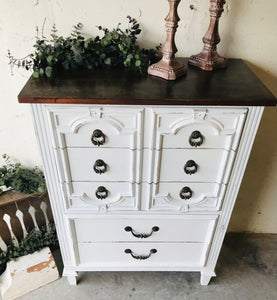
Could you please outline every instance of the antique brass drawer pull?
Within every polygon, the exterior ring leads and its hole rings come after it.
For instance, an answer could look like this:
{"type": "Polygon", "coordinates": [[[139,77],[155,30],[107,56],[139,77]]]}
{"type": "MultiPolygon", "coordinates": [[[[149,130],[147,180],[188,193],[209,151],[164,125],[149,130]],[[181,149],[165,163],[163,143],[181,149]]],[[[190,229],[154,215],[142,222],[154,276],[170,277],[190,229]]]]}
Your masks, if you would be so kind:
{"type": "Polygon", "coordinates": [[[95,194],[97,198],[102,200],[103,199],[107,198],[108,194],[108,190],[104,187],[103,186],[99,186],[96,191],[95,194]]]}
{"type": "Polygon", "coordinates": [[[191,198],[192,196],[192,191],[189,187],[185,186],[187,187],[183,187],[182,190],[181,190],[179,195],[181,199],[187,200],[191,198]]]}
{"type": "Polygon", "coordinates": [[[127,254],[131,254],[131,255],[134,259],[141,260],[145,260],[149,258],[152,254],[157,253],[157,250],[155,249],[151,249],[148,255],[138,255],[134,253],[133,252],[131,249],[125,249],[125,253],[127,254]]]}
{"type": "Polygon", "coordinates": [[[197,171],[197,163],[196,165],[195,161],[191,160],[188,160],[185,165],[184,168],[185,173],[191,175],[196,173],[197,171]]]}
{"type": "Polygon", "coordinates": [[[155,232],[159,231],[159,227],[157,226],[152,227],[152,229],[150,233],[138,233],[131,228],[133,227],[128,226],[126,228],[125,226],[125,231],[130,232],[131,232],[134,237],[139,238],[146,238],[150,237],[153,233],[154,232],[155,232]]]}
{"type": "Polygon", "coordinates": [[[93,168],[95,172],[96,173],[101,175],[101,174],[106,172],[107,170],[107,165],[103,160],[99,159],[95,161],[93,168]]]}
{"type": "Polygon", "coordinates": [[[103,145],[105,142],[105,134],[99,129],[95,129],[97,130],[94,130],[92,135],[91,138],[91,142],[94,144],[92,145],[98,146],[103,145]]]}
{"type": "Polygon", "coordinates": [[[189,138],[189,142],[192,147],[196,147],[201,145],[203,143],[204,137],[200,132],[201,131],[193,131],[190,136],[189,138]]]}

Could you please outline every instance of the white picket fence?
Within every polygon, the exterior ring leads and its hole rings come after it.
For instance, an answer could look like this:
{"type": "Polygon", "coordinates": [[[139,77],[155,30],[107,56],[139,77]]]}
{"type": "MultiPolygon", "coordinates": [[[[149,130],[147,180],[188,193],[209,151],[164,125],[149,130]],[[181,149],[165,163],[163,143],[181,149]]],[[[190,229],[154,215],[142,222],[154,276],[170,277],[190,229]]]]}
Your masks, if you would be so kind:
{"type": "MultiPolygon", "coordinates": [[[[34,228],[35,230],[40,231],[39,225],[43,225],[41,223],[45,224],[47,229],[49,229],[50,223],[49,217],[48,218],[47,210],[51,209],[47,203],[49,200],[45,202],[45,197],[40,199],[36,198],[34,199],[30,198],[17,201],[17,202],[9,203],[8,205],[15,205],[16,209],[15,213],[7,213],[3,214],[3,220],[7,226],[3,229],[3,225],[0,234],[0,248],[4,251],[6,251],[8,242],[12,242],[17,247],[19,240],[15,233],[15,229],[13,224],[16,224],[17,228],[18,226],[22,227],[19,230],[23,232],[23,238],[27,237],[28,231],[24,221],[24,217],[26,213],[26,209],[24,215],[24,211],[20,210],[17,203],[21,201],[27,201],[29,206],[28,209],[28,213],[32,220],[34,227],[30,228],[29,227],[29,231],[34,228]],[[38,220],[38,210],[32,205],[32,201],[40,201],[39,208],[42,213],[44,218],[43,222],[41,222],[41,216],[38,220]],[[10,241],[4,241],[3,237],[3,233],[2,231],[7,229],[8,228],[11,239],[10,241]],[[17,218],[18,222],[12,222],[12,218],[17,218]]],[[[2,210],[3,208],[5,212],[5,207],[2,206],[2,210]]],[[[0,198],[0,204],[1,202],[1,196],[0,198]]],[[[52,212],[51,214],[51,220],[52,218],[52,212]]],[[[18,227],[17,229],[16,231],[18,231],[18,227]]],[[[7,236],[7,234],[4,235],[7,236]]]]}

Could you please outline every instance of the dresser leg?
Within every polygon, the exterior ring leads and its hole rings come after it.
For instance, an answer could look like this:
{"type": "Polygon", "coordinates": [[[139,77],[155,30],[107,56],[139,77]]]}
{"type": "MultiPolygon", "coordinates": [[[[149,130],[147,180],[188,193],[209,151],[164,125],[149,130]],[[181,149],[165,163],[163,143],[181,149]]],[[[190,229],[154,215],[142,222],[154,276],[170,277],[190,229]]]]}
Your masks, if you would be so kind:
{"type": "Polygon", "coordinates": [[[201,272],[200,284],[203,285],[208,285],[212,277],[216,276],[217,275],[213,272],[211,273],[201,272]]]}
{"type": "Polygon", "coordinates": [[[64,272],[63,276],[67,277],[68,281],[70,285],[77,285],[77,281],[78,273],[74,271],[72,272],[66,272],[66,273],[64,272]]]}

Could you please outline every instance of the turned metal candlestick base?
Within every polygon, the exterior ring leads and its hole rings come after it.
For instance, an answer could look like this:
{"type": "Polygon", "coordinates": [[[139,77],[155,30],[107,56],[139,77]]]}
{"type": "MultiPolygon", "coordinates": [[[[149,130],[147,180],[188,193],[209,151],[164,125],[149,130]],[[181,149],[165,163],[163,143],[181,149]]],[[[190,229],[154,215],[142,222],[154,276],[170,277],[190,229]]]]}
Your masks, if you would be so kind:
{"type": "Polygon", "coordinates": [[[218,30],[219,20],[224,9],[223,8],[226,1],[224,0],[210,0],[211,5],[209,10],[210,12],[210,22],[209,27],[207,32],[203,38],[204,47],[201,53],[191,56],[188,63],[191,65],[195,66],[207,71],[211,71],[216,69],[225,68],[227,65],[227,59],[220,56],[217,52],[217,45],[220,41],[220,38],[218,30]]]}
{"type": "Polygon", "coordinates": [[[161,51],[163,55],[162,59],[157,63],[152,65],[148,68],[148,74],[166,79],[167,80],[174,80],[177,78],[186,74],[186,67],[182,64],[176,61],[175,56],[176,51],[177,53],[177,48],[174,41],[175,35],[178,25],[179,18],[177,12],[177,8],[181,0],[168,0],[170,8],[168,15],[165,19],[166,23],[166,27],[167,37],[165,42],[162,47],[161,51]]]}

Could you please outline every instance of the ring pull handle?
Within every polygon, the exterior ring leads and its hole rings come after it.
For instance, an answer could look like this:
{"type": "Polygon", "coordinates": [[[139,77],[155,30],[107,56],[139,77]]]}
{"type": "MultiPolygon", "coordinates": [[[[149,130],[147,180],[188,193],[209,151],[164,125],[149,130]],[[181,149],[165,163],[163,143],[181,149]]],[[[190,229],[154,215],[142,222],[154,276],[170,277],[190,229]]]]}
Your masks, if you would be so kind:
{"type": "Polygon", "coordinates": [[[157,226],[152,227],[152,229],[150,233],[138,233],[131,228],[133,227],[128,226],[124,228],[126,232],[131,232],[133,236],[137,238],[141,238],[141,239],[150,237],[153,233],[159,231],[159,227],[157,226]]]}
{"type": "Polygon", "coordinates": [[[106,172],[107,170],[107,165],[103,160],[99,159],[95,161],[93,168],[95,172],[96,173],[101,175],[101,174],[106,172]]]}
{"type": "Polygon", "coordinates": [[[101,200],[107,198],[108,194],[108,190],[104,187],[103,186],[99,186],[96,191],[95,194],[97,198],[101,200]]]}
{"type": "Polygon", "coordinates": [[[195,161],[191,160],[188,160],[185,165],[184,168],[185,173],[191,175],[196,173],[197,171],[197,163],[196,165],[195,161]]]}
{"type": "Polygon", "coordinates": [[[103,145],[105,142],[105,134],[99,129],[95,129],[97,130],[94,130],[91,137],[91,142],[94,144],[92,145],[98,146],[103,145]]]}
{"type": "Polygon", "coordinates": [[[189,142],[192,147],[197,147],[201,145],[203,143],[204,137],[201,133],[200,131],[193,131],[190,136],[189,138],[189,142]]]}
{"type": "Polygon", "coordinates": [[[148,255],[140,255],[136,254],[130,249],[125,249],[125,253],[128,254],[130,254],[134,259],[141,260],[145,260],[149,258],[152,254],[157,253],[157,250],[155,249],[151,249],[148,255]]]}
{"type": "Polygon", "coordinates": [[[185,186],[187,187],[183,187],[179,194],[180,198],[186,200],[190,199],[192,196],[192,191],[189,187],[185,186]]]}

